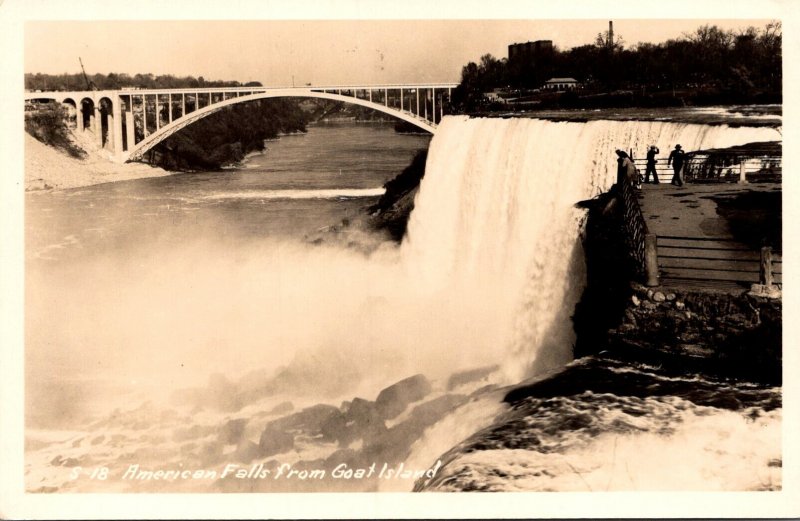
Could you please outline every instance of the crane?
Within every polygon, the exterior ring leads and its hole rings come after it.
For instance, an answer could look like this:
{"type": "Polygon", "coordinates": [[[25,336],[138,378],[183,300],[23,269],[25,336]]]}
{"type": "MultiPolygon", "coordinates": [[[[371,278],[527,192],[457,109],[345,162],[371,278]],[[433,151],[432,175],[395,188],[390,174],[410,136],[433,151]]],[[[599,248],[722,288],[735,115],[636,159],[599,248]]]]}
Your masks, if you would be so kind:
{"type": "Polygon", "coordinates": [[[96,85],[88,79],[82,61],[81,57],[79,57],[79,62],[81,66],[82,71],[87,87],[87,89],[95,91],[98,90],[96,85]]]}

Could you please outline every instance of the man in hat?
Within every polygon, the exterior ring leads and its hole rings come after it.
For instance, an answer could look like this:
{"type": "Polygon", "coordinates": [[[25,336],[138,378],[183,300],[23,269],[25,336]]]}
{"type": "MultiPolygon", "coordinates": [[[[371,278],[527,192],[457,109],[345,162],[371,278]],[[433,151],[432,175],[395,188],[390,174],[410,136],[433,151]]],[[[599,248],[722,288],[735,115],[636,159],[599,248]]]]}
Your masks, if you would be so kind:
{"type": "Polygon", "coordinates": [[[660,152],[656,145],[651,145],[647,153],[646,158],[647,158],[646,167],[645,178],[644,183],[649,183],[650,174],[652,173],[653,177],[653,184],[659,184],[659,181],[655,166],[657,161],[654,157],[660,152]]]}
{"type": "Polygon", "coordinates": [[[670,154],[668,158],[668,165],[672,164],[674,175],[671,181],[671,184],[679,186],[683,185],[680,175],[686,159],[686,155],[680,144],[677,144],[674,149],[670,154]]]}

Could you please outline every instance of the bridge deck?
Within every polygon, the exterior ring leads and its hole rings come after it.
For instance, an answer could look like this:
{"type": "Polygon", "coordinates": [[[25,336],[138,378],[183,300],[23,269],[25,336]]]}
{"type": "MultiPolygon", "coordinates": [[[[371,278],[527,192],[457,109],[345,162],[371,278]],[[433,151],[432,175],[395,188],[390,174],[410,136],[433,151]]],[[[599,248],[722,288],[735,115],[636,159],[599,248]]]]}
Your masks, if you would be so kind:
{"type": "MultiPolygon", "coordinates": [[[[685,184],[682,188],[671,185],[668,177],[666,182],[662,181],[660,185],[644,184],[638,200],[649,232],[658,235],[657,245],[660,280],[663,286],[686,290],[703,289],[730,292],[749,288],[751,284],[758,283],[760,252],[751,244],[745,244],[734,238],[729,221],[718,212],[718,205],[714,198],[738,196],[746,192],[781,192],[781,185],[772,183],[734,184],[685,184]]],[[[774,254],[775,283],[782,284],[782,262],[779,254],[774,254]]]]}

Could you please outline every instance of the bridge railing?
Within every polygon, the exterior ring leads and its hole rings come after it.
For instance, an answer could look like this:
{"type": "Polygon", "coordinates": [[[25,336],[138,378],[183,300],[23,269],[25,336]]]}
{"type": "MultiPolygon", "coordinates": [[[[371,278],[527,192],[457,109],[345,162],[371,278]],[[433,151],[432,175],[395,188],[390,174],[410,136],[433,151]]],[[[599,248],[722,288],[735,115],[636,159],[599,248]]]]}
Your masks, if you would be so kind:
{"type": "Polygon", "coordinates": [[[659,284],[656,236],[649,231],[641,210],[638,199],[640,194],[627,175],[619,175],[617,185],[623,209],[623,219],[627,249],[633,263],[637,277],[648,286],[655,286],[659,284]]]}
{"type": "MultiPolygon", "coordinates": [[[[782,156],[775,154],[774,150],[764,150],[762,154],[757,150],[747,154],[712,154],[701,152],[692,152],[684,164],[683,171],[684,182],[695,183],[763,182],[780,182],[782,178],[782,156]]],[[[656,164],[655,169],[661,181],[669,181],[672,177],[674,172],[672,166],[667,166],[667,160],[662,158],[656,164]]],[[[646,158],[640,158],[633,161],[643,176],[646,170],[646,158]]]]}

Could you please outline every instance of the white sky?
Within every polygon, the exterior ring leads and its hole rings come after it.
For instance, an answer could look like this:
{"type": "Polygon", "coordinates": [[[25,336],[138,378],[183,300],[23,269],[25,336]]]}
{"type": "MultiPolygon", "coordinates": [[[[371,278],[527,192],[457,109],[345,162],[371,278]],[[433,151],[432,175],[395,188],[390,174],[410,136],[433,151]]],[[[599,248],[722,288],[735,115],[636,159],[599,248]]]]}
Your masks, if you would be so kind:
{"type": "MultiPolygon", "coordinates": [[[[562,50],[592,42],[596,35],[609,27],[607,19],[584,20],[319,20],[297,21],[288,20],[124,21],[30,21],[25,24],[24,72],[60,73],[80,71],[78,56],[82,58],[88,73],[143,73],[203,76],[207,79],[256,80],[268,85],[283,85],[311,83],[316,85],[368,83],[458,82],[462,66],[488,52],[500,58],[506,56],[509,43],[549,38],[562,50]]],[[[622,35],[627,47],[639,42],[661,42],[708,23],[732,29],[766,25],[768,19],[725,20],[711,18],[682,20],[614,19],[615,34],[622,35]]]]}

